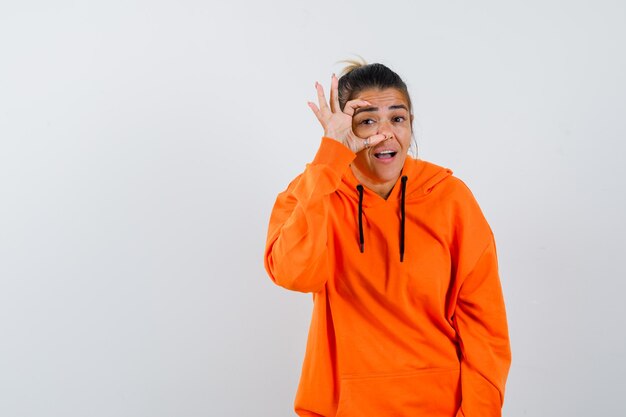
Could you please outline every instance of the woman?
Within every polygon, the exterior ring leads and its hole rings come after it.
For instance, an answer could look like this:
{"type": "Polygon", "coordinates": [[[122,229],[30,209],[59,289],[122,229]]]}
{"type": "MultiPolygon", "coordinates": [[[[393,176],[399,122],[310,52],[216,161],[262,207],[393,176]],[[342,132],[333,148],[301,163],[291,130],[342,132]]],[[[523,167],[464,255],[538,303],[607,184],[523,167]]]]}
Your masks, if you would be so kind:
{"type": "Polygon", "coordinates": [[[308,103],[325,131],[316,157],[277,199],[270,219],[264,264],[273,282],[290,290],[313,293],[314,307],[304,363],[294,409],[299,416],[350,417],[455,417],[484,417],[501,415],[505,383],[510,363],[510,349],[504,304],[497,268],[496,249],[492,232],[469,189],[447,169],[407,155],[412,139],[412,109],[407,87],[398,75],[382,64],[358,65],[350,66],[339,81],[333,74],[328,104],[322,86],[316,83],[319,105],[308,103]]]}

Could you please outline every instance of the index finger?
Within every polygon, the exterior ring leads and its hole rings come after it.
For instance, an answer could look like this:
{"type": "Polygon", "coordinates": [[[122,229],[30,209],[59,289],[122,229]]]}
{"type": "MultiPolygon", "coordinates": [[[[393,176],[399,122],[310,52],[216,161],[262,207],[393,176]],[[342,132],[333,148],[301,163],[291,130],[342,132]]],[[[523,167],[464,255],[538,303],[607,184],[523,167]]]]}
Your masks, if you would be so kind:
{"type": "Polygon", "coordinates": [[[357,100],[352,100],[346,103],[343,112],[349,115],[350,116],[354,116],[355,111],[359,108],[362,107],[368,106],[372,105],[368,101],[355,99],[357,100]]]}

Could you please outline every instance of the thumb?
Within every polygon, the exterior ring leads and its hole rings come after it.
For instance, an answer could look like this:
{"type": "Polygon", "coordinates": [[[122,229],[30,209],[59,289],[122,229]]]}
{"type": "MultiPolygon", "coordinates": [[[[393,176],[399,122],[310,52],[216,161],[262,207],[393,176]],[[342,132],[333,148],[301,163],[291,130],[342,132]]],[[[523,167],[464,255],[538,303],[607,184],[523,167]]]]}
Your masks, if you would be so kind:
{"type": "Polygon", "coordinates": [[[365,147],[372,147],[387,139],[387,135],[385,134],[376,134],[367,138],[365,147]]]}
{"type": "Polygon", "coordinates": [[[387,139],[387,136],[384,134],[377,134],[364,139],[359,139],[353,143],[357,148],[352,150],[356,153],[370,148],[387,139]]]}

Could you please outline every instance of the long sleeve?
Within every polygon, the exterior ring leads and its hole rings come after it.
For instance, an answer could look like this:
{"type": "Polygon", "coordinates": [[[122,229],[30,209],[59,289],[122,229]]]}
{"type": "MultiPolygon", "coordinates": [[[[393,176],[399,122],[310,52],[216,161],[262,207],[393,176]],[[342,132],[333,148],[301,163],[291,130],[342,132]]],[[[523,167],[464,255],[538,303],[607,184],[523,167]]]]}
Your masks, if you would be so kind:
{"type": "Polygon", "coordinates": [[[328,259],[327,244],[330,197],[338,188],[342,177],[356,155],[339,142],[329,138],[323,138],[320,147],[314,159],[298,177],[277,198],[270,218],[264,259],[265,267],[270,277],[275,283],[288,289],[304,292],[315,292],[320,290],[328,279],[330,273],[328,259]]]}
{"type": "Polygon", "coordinates": [[[511,356],[504,302],[498,272],[496,247],[492,235],[491,240],[480,256],[472,270],[464,279],[458,295],[454,319],[460,342],[462,356],[461,361],[461,380],[462,402],[456,417],[494,417],[501,416],[505,386],[511,360],[511,356]]]}

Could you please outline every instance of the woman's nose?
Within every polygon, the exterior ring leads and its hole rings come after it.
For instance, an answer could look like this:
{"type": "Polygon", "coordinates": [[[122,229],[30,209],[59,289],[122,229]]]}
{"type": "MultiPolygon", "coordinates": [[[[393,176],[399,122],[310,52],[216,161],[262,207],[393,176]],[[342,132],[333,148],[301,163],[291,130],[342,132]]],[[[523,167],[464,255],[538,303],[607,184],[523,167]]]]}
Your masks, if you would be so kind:
{"type": "Polygon", "coordinates": [[[384,134],[388,137],[393,133],[392,127],[390,121],[381,121],[378,126],[378,134],[384,134]]]}

